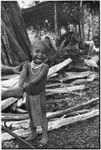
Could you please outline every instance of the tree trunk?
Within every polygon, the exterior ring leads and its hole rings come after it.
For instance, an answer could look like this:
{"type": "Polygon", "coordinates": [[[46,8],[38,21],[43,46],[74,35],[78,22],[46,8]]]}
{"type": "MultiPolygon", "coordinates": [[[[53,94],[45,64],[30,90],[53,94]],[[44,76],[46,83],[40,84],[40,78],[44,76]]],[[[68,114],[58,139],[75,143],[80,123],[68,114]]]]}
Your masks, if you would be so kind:
{"type": "Polygon", "coordinates": [[[82,4],[82,0],[80,2],[80,27],[81,41],[83,42],[83,46],[85,41],[84,28],[84,9],[82,4]]]}
{"type": "Polygon", "coordinates": [[[13,27],[10,21],[10,18],[9,18],[7,10],[9,8],[5,8],[4,4],[6,3],[2,1],[1,4],[1,17],[6,26],[8,27],[11,33],[11,35],[12,33],[14,37],[16,37],[13,27]]]}
{"type": "Polygon", "coordinates": [[[3,64],[8,65],[9,65],[8,60],[7,62],[7,57],[4,50],[2,43],[1,45],[1,60],[3,64]]]}
{"type": "Polygon", "coordinates": [[[17,40],[19,44],[22,48],[25,53],[29,56],[30,52],[30,42],[26,31],[24,22],[21,14],[20,9],[17,2],[11,2],[13,1],[7,3],[8,6],[9,16],[9,17],[15,32],[17,40]]]}
{"type": "Polygon", "coordinates": [[[93,36],[93,35],[92,31],[93,33],[92,28],[92,16],[93,15],[89,14],[89,35],[88,33],[89,37],[88,36],[89,40],[92,40],[93,36]]]}
{"type": "Polygon", "coordinates": [[[57,2],[54,2],[54,17],[55,29],[55,33],[59,32],[58,31],[57,20],[57,2]]]}
{"type": "Polygon", "coordinates": [[[13,58],[14,60],[13,56],[14,57],[12,54],[9,43],[8,38],[3,26],[1,26],[1,38],[2,44],[7,56],[8,62],[10,66],[14,63],[13,58]]]}
{"type": "Polygon", "coordinates": [[[11,47],[15,53],[18,57],[19,61],[22,62],[28,59],[27,55],[24,53],[18,42],[13,35],[14,34],[11,34],[9,29],[7,27],[3,21],[2,20],[2,24],[7,34],[9,41],[11,47]]]}
{"type": "MultiPolygon", "coordinates": [[[[8,59],[6,65],[14,66],[19,64],[20,63],[29,59],[30,55],[30,43],[25,26],[21,13],[20,9],[17,2],[15,1],[2,1],[1,4],[1,17],[3,21],[2,22],[2,27],[3,33],[2,40],[4,49],[8,59]]],[[[3,64],[5,62],[2,55],[3,64]]]]}

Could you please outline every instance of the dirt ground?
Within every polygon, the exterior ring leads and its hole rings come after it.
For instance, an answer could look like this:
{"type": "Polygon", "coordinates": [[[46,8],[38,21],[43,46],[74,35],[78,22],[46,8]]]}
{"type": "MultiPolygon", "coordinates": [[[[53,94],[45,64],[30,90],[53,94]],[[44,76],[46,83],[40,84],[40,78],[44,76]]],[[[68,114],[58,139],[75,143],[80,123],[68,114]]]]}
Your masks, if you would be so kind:
{"type": "MultiPolygon", "coordinates": [[[[99,122],[100,124],[99,117],[95,117],[85,121],[79,122],[62,127],[56,130],[53,130],[49,132],[48,133],[49,140],[47,146],[43,147],[48,149],[50,148],[63,149],[67,148],[72,149],[89,149],[87,148],[94,149],[99,149],[100,145],[100,137],[99,139],[100,134],[99,127],[100,127],[99,122]]],[[[81,96],[76,95],[68,95],[64,94],[61,96],[60,97],[58,96],[53,97],[53,103],[49,103],[50,99],[50,98],[48,99],[47,104],[47,110],[54,111],[69,108],[72,106],[76,106],[78,104],[88,101],[93,98],[95,98],[99,96],[99,84],[98,80],[96,80],[91,83],[86,84],[86,89],[82,91],[78,91],[78,93],[81,93],[81,96]],[[54,99],[68,99],[67,101],[55,102],[54,99]]],[[[97,108],[99,107],[99,103],[96,107],[97,108]]],[[[89,107],[94,107],[95,109],[95,106],[91,106],[89,107]]],[[[35,145],[37,149],[39,147],[35,145]]],[[[52,98],[51,96],[51,100],[52,102],[52,98]]],[[[34,142],[33,146],[35,144],[34,142]]],[[[40,136],[39,139],[41,138],[40,136]]],[[[32,141],[31,143],[33,143],[32,141]]]]}
{"type": "MultiPolygon", "coordinates": [[[[62,148],[61,149],[65,148],[74,149],[84,149],[89,148],[98,149],[99,147],[99,117],[94,117],[96,118],[89,119],[85,121],[76,123],[74,124],[63,127],[59,128],[61,129],[51,131],[48,133],[49,139],[47,146],[44,148],[54,148],[58,149],[62,148]]],[[[37,147],[38,149],[38,146],[37,147]]]]}
{"type": "MultiPolygon", "coordinates": [[[[89,119],[65,126],[60,128],[56,130],[49,131],[48,133],[48,137],[49,139],[47,145],[43,147],[41,147],[41,150],[42,148],[53,149],[75,149],[99,149],[100,147],[100,128],[99,130],[100,124],[99,126],[100,120],[99,122],[99,117],[94,117],[90,119],[89,119]]],[[[99,83],[98,79],[90,83],[86,84],[86,89],[81,91],[76,91],[81,94],[79,95],[66,94],[58,95],[60,94],[56,95],[47,97],[47,112],[53,112],[59,110],[61,110],[75,106],[78,104],[89,101],[90,100],[99,96],[99,83]],[[63,101],[60,101],[59,103],[59,99],[63,99],[63,101]]],[[[41,135],[38,135],[37,139],[33,141],[29,142],[38,149],[40,148],[38,145],[37,142],[38,141],[41,139],[41,135]]],[[[15,142],[18,143],[19,147],[19,149],[23,148],[29,149],[21,144],[23,143],[15,142]]],[[[89,107],[99,108],[99,104],[95,105],[97,106],[91,106],[89,107]]]]}

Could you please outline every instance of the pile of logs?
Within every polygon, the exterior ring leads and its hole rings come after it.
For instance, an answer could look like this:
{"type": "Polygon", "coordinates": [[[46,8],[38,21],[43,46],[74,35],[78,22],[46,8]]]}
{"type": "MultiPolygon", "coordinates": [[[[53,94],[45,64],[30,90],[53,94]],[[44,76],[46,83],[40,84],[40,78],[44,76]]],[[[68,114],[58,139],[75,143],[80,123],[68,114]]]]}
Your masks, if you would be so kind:
{"type": "MultiPolygon", "coordinates": [[[[94,99],[93,99],[88,102],[82,104],[68,109],[67,110],[59,111],[49,114],[47,112],[48,122],[48,131],[55,129],[57,129],[63,126],[71,124],[76,122],[81,121],[97,116],[99,116],[99,109],[82,109],[85,105],[87,107],[88,105],[95,104],[95,105],[99,102],[99,98],[98,97],[94,99]],[[68,115],[71,115],[69,118],[68,115]]],[[[5,115],[7,114],[2,114],[2,124],[5,124],[6,121],[6,126],[10,127],[14,133],[15,133],[19,136],[24,138],[28,136],[30,134],[29,123],[28,115],[24,114],[20,115],[21,114],[11,114],[5,115]]],[[[7,133],[3,132],[2,135],[2,141],[4,141],[14,139],[14,137],[13,137],[7,133]]],[[[42,132],[40,127],[37,128],[37,133],[41,133],[42,132]]]]}
{"type": "MultiPolygon", "coordinates": [[[[60,94],[64,93],[74,95],[72,94],[78,95],[80,96],[79,90],[80,92],[86,88],[86,83],[92,82],[92,81],[97,79],[99,77],[97,72],[88,71],[82,72],[68,72],[64,71],[64,74],[62,78],[59,78],[59,73],[72,62],[72,58],[71,60],[70,58],[54,66],[49,69],[46,87],[46,94],[47,96],[51,95],[60,94]],[[49,81],[54,81],[53,83],[49,84],[49,81]]],[[[59,110],[55,112],[49,112],[47,113],[48,123],[48,131],[55,129],[57,129],[63,126],[88,119],[92,117],[99,116],[99,109],[97,108],[96,107],[99,102],[99,97],[90,100],[86,102],[64,110],[59,110]]],[[[26,110],[21,111],[20,110],[18,114],[9,112],[10,113],[4,113],[4,109],[5,110],[9,107],[13,107],[13,109],[15,105],[15,109],[20,108],[21,104],[26,102],[25,101],[25,96],[23,100],[21,99],[11,97],[2,101],[1,100],[2,120],[2,125],[4,125],[10,128],[13,132],[19,136],[24,138],[28,136],[30,134],[29,123],[29,117],[26,110]]],[[[2,89],[3,91],[8,89],[9,88],[18,86],[19,75],[17,74],[13,77],[12,75],[8,76],[5,76],[6,81],[5,79],[4,81],[4,75],[1,85],[2,85],[2,89]]],[[[3,130],[2,137],[2,141],[5,141],[10,140],[15,138],[4,131],[3,130]]],[[[41,133],[42,132],[40,127],[37,128],[37,133],[41,133]]]]}

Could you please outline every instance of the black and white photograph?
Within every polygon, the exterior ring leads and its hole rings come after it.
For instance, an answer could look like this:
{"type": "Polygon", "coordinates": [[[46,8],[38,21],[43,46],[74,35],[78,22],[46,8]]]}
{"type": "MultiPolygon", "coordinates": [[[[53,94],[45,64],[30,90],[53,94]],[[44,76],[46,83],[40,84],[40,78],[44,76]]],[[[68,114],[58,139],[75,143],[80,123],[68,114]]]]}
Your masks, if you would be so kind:
{"type": "Polygon", "coordinates": [[[32,0],[18,0],[16,1],[1,1],[1,149],[65,149],[69,150],[78,149],[92,149],[96,150],[100,149],[100,0],[82,0],[52,1],[42,0],[38,1],[32,0]]]}

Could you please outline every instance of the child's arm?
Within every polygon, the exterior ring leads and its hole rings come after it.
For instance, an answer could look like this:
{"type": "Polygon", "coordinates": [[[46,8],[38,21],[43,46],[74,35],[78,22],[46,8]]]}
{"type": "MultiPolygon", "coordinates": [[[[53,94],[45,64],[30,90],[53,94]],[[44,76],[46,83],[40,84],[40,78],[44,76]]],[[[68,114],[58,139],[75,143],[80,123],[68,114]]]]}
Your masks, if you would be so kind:
{"type": "Polygon", "coordinates": [[[30,95],[35,95],[41,93],[39,92],[43,92],[42,91],[45,87],[47,75],[49,68],[50,67],[46,64],[45,63],[41,71],[40,72],[35,78],[25,85],[24,90],[24,91],[30,95]]]}

